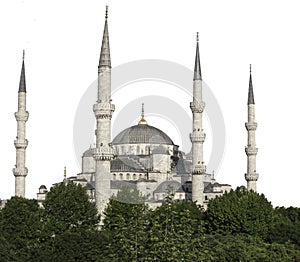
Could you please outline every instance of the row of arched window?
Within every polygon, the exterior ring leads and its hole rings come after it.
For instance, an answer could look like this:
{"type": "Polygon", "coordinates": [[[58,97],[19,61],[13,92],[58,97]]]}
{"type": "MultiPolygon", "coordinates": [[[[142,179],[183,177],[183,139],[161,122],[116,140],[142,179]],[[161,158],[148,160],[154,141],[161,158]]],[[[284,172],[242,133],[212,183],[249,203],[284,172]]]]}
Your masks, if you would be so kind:
{"type": "Polygon", "coordinates": [[[114,172],[112,179],[115,180],[137,180],[141,178],[145,178],[147,176],[144,174],[129,174],[131,173],[123,174],[124,173],[116,174],[114,172]]]}
{"type": "Polygon", "coordinates": [[[132,146],[117,146],[115,149],[117,154],[120,155],[129,155],[131,154],[144,155],[144,153],[145,151],[145,154],[149,154],[150,148],[149,146],[141,147],[139,145],[135,146],[134,145],[132,146]]]}

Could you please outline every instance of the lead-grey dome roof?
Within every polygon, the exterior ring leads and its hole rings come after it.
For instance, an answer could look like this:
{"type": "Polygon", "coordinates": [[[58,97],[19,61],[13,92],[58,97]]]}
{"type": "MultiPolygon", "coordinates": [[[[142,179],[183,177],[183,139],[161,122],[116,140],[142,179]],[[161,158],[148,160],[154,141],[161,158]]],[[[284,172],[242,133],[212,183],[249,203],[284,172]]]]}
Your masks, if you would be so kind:
{"type": "Polygon", "coordinates": [[[174,180],[169,180],[161,183],[154,191],[154,193],[164,193],[177,192],[181,192],[183,191],[182,186],[178,181],[174,180]]]}
{"type": "Polygon", "coordinates": [[[172,140],[171,140],[169,136],[159,129],[149,125],[145,124],[137,124],[139,125],[132,126],[124,130],[115,137],[112,142],[113,145],[124,144],[137,144],[141,143],[152,144],[161,144],[174,145],[172,140]]]}

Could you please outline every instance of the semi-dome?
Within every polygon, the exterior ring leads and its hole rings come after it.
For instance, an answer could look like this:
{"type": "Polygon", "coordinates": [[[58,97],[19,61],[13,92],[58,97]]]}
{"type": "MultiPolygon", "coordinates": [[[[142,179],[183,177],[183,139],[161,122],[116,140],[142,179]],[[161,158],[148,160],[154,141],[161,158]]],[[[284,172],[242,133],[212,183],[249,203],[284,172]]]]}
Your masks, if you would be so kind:
{"type": "Polygon", "coordinates": [[[90,148],[83,153],[83,157],[93,157],[91,145],[90,148]]]}
{"type": "Polygon", "coordinates": [[[137,144],[141,143],[148,144],[159,144],[174,145],[172,140],[171,140],[169,136],[159,129],[149,125],[145,123],[140,123],[137,125],[135,125],[128,128],[124,130],[115,137],[112,142],[113,145],[124,144],[137,144]]]}
{"type": "Polygon", "coordinates": [[[177,192],[182,191],[182,186],[178,181],[174,180],[169,180],[161,183],[154,191],[154,193],[164,193],[177,192]]]}

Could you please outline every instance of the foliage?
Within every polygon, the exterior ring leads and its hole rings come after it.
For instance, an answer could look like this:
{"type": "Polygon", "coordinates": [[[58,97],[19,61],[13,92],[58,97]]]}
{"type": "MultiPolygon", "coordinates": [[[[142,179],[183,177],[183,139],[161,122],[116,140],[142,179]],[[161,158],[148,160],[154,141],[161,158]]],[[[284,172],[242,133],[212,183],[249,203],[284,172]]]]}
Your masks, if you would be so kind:
{"type": "Polygon", "coordinates": [[[89,202],[85,189],[72,183],[66,184],[62,183],[52,188],[44,203],[44,209],[40,208],[35,200],[29,200],[17,197],[13,197],[0,212],[0,261],[39,261],[43,262],[58,261],[173,261],[261,261],[265,262],[274,261],[300,261],[299,241],[300,237],[300,208],[286,208],[282,207],[274,209],[263,195],[238,189],[210,201],[208,208],[205,212],[193,202],[173,200],[172,194],[168,194],[161,206],[152,211],[145,204],[145,199],[138,190],[132,190],[128,188],[121,189],[117,195],[111,198],[105,212],[103,226],[99,229],[99,219],[95,205],[89,202]]]}
{"type": "Polygon", "coordinates": [[[81,261],[111,261],[108,257],[109,250],[107,248],[108,243],[108,239],[103,232],[94,230],[77,229],[76,231],[67,231],[63,232],[55,237],[52,242],[45,245],[40,249],[40,253],[36,255],[35,261],[47,262],[58,261],[66,261],[70,262],[81,261]]]}
{"type": "Polygon", "coordinates": [[[43,204],[45,211],[45,216],[47,221],[46,225],[47,229],[51,231],[51,235],[59,234],[66,231],[71,230],[76,231],[76,229],[95,229],[99,222],[99,218],[95,204],[90,202],[87,194],[85,189],[81,185],[77,185],[72,182],[68,182],[67,184],[61,183],[51,188],[50,192],[48,192],[45,200],[43,204]]]}
{"type": "Polygon", "coordinates": [[[202,257],[204,259],[205,255],[202,251],[202,244],[204,228],[203,212],[195,203],[188,201],[173,201],[169,198],[166,198],[166,201],[159,207],[152,212],[149,221],[149,234],[147,244],[147,252],[145,255],[145,261],[197,261],[202,257]]]}
{"type": "Polygon", "coordinates": [[[43,223],[43,233],[41,237],[41,243],[39,251],[36,257],[36,261],[52,261],[56,260],[61,261],[84,261],[81,259],[84,255],[91,261],[98,261],[94,258],[103,250],[98,250],[96,245],[104,247],[106,242],[101,243],[97,230],[98,225],[100,221],[98,213],[95,204],[90,202],[86,191],[81,185],[77,185],[71,182],[66,183],[61,183],[51,188],[51,189],[47,194],[45,201],[43,203],[44,208],[43,223]]]}
{"type": "Polygon", "coordinates": [[[283,262],[288,261],[299,261],[300,257],[300,253],[295,247],[286,245],[282,245],[275,243],[270,244],[266,243],[258,237],[247,235],[238,234],[233,236],[234,235],[223,235],[215,234],[213,235],[207,235],[205,243],[205,247],[210,255],[210,261],[216,261],[220,262],[225,261],[259,261],[268,262],[279,261],[283,262]]]}
{"type": "Polygon", "coordinates": [[[31,200],[20,197],[12,197],[1,211],[0,216],[0,222],[1,248],[0,255],[1,261],[9,260],[6,261],[21,261],[30,260],[30,259],[38,246],[38,242],[41,230],[41,212],[36,200],[31,200]]]}
{"type": "Polygon", "coordinates": [[[270,226],[273,222],[274,218],[274,212],[271,203],[267,200],[263,194],[261,195],[251,191],[247,191],[239,188],[234,191],[232,190],[220,197],[217,197],[209,202],[206,214],[207,225],[209,234],[216,232],[222,234],[247,234],[262,237],[260,238],[266,239],[270,230],[270,226]]]}
{"type": "Polygon", "coordinates": [[[108,233],[109,239],[109,248],[111,252],[111,257],[119,261],[140,261],[144,253],[146,238],[147,217],[148,209],[144,203],[145,199],[141,195],[138,190],[132,190],[124,186],[118,193],[116,197],[111,198],[107,207],[105,210],[105,216],[104,220],[103,231],[108,233]]]}
{"type": "MultiPolygon", "coordinates": [[[[20,261],[19,258],[19,257],[13,245],[8,242],[1,234],[0,236],[0,261],[4,262],[9,261],[20,261]]],[[[2,232],[1,233],[2,235],[2,232]]]]}
{"type": "Polygon", "coordinates": [[[300,248],[300,208],[291,207],[287,208],[283,207],[277,207],[275,210],[275,218],[274,222],[271,227],[270,233],[268,237],[269,242],[275,242],[283,244],[289,242],[294,244],[298,246],[299,250],[300,248]]]}

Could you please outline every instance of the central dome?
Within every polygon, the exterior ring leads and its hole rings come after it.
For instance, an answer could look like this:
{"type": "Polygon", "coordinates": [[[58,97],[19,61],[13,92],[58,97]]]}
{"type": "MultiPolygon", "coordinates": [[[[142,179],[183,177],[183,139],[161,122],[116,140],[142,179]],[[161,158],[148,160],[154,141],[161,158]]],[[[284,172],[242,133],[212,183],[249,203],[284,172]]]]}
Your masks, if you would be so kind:
{"type": "Polygon", "coordinates": [[[172,140],[171,140],[169,136],[159,129],[144,123],[142,125],[140,122],[140,124],[132,126],[124,130],[115,137],[112,142],[113,145],[124,144],[159,144],[174,145],[172,140]]]}

